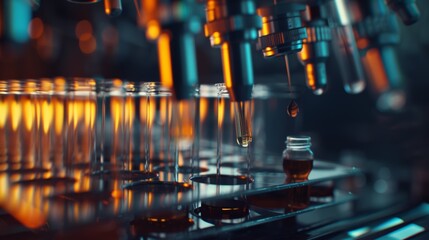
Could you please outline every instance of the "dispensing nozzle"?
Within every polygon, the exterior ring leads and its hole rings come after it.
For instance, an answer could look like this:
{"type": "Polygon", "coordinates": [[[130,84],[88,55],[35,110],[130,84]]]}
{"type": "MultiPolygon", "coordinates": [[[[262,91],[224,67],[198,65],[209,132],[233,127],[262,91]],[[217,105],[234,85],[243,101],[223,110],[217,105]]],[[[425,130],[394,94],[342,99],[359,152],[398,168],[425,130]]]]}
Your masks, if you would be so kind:
{"type": "Polygon", "coordinates": [[[409,25],[416,23],[420,18],[420,12],[415,0],[386,0],[386,2],[390,8],[391,10],[395,11],[404,23],[404,24],[409,25]]]}
{"type": "Polygon", "coordinates": [[[336,57],[339,66],[338,68],[342,76],[345,91],[350,94],[357,94],[363,91],[366,86],[363,68],[360,60],[360,56],[357,45],[355,35],[352,24],[349,8],[349,2],[346,0],[332,0],[328,2],[330,20],[329,23],[333,30],[333,36],[332,40],[334,53],[336,57]]]}
{"type": "Polygon", "coordinates": [[[251,42],[257,39],[257,30],[261,25],[260,19],[256,14],[256,8],[253,0],[236,0],[232,1],[224,0],[207,0],[206,7],[206,15],[205,34],[210,40],[212,47],[220,47],[221,49],[224,80],[226,86],[230,94],[232,101],[247,101],[251,99],[254,79],[253,78],[253,72],[251,48],[251,42]]]}
{"type": "Polygon", "coordinates": [[[273,5],[258,8],[258,15],[260,15],[262,19],[262,28],[259,32],[258,44],[258,48],[262,50],[263,56],[267,58],[272,57],[283,57],[285,61],[286,70],[289,87],[291,89],[291,82],[288,59],[288,55],[299,52],[303,47],[303,40],[307,38],[307,30],[303,27],[301,17],[301,12],[305,10],[305,4],[292,3],[285,1],[274,1],[273,5]]]}
{"type": "Polygon", "coordinates": [[[236,135],[238,144],[243,147],[248,147],[252,139],[251,119],[250,109],[254,79],[253,74],[251,47],[251,42],[257,39],[257,31],[261,26],[260,18],[256,14],[256,9],[254,0],[236,0],[232,1],[224,0],[207,0],[206,9],[206,15],[205,34],[210,40],[212,47],[220,47],[221,49],[223,72],[225,85],[234,104],[235,114],[236,135]]]}
{"type": "MultiPolygon", "coordinates": [[[[105,12],[106,14],[113,17],[118,16],[122,13],[122,0],[104,0],[104,4],[105,12]]],[[[90,4],[99,2],[102,0],[66,0],[73,3],[82,4],[90,4]]]]}
{"type": "Polygon", "coordinates": [[[200,31],[200,23],[196,11],[197,6],[195,0],[168,1],[154,0],[141,0],[141,10],[143,14],[139,14],[139,24],[145,28],[147,38],[157,43],[161,82],[164,86],[172,89],[176,100],[185,100],[195,97],[195,89],[198,79],[195,48],[194,35],[200,31]]]}
{"type": "Polygon", "coordinates": [[[121,0],[104,0],[105,13],[108,15],[113,17],[118,16],[122,13],[122,4],[121,0]]]}
{"type": "Polygon", "coordinates": [[[314,4],[316,5],[307,6],[304,16],[304,24],[306,27],[307,33],[307,37],[303,42],[303,48],[297,55],[305,67],[306,77],[306,84],[309,89],[313,91],[314,94],[319,95],[323,94],[326,90],[328,82],[326,71],[326,62],[329,56],[329,44],[332,38],[331,30],[328,24],[325,13],[319,4],[314,4]]]}

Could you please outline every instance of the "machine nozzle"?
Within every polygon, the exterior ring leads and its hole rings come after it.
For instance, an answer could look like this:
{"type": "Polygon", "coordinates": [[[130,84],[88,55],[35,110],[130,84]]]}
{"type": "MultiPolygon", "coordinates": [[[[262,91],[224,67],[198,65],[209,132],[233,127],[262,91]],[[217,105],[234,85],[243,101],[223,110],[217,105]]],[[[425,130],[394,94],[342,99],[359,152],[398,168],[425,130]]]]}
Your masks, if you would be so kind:
{"type": "Polygon", "coordinates": [[[113,17],[118,16],[122,13],[122,4],[121,0],[104,0],[105,12],[108,15],[113,17]]]}
{"type": "Polygon", "coordinates": [[[102,0],[66,0],[73,3],[82,4],[96,3],[102,0]]]}
{"type": "Polygon", "coordinates": [[[226,88],[227,88],[233,101],[245,101],[250,100],[252,96],[253,82],[253,71],[251,59],[252,58],[251,51],[251,46],[249,42],[224,42],[221,47],[221,51],[223,71],[226,88]]]}
{"type": "MultiPolygon", "coordinates": [[[[104,0],[104,4],[105,12],[106,14],[113,17],[118,16],[122,13],[122,0],[104,0]]],[[[101,1],[103,0],[67,0],[67,1],[78,4],[89,4],[96,3],[101,1]]]]}
{"type": "Polygon", "coordinates": [[[260,15],[262,19],[262,28],[259,32],[258,44],[258,48],[262,50],[263,56],[267,58],[284,56],[289,87],[291,87],[291,80],[287,55],[296,53],[302,50],[303,46],[303,42],[307,37],[307,32],[305,28],[302,24],[301,16],[301,12],[305,10],[305,4],[290,3],[286,1],[274,1],[273,5],[258,8],[258,15],[260,15]]]}
{"type": "Polygon", "coordinates": [[[198,79],[195,48],[194,35],[200,31],[200,23],[195,11],[197,7],[195,1],[191,0],[164,1],[158,0],[142,0],[141,10],[143,14],[139,15],[139,22],[146,30],[146,35],[149,40],[153,40],[157,43],[159,63],[161,82],[164,86],[172,89],[176,100],[183,100],[195,97],[195,89],[198,79]]]}
{"type": "Polygon", "coordinates": [[[341,74],[344,84],[344,90],[350,94],[357,94],[362,92],[366,86],[364,73],[356,41],[355,34],[352,24],[349,8],[348,0],[334,0],[328,2],[330,20],[329,22],[333,30],[333,35],[332,40],[333,46],[333,51],[337,59],[338,64],[338,68],[341,74]]]}
{"type": "Polygon", "coordinates": [[[225,84],[233,101],[246,101],[251,99],[253,84],[253,72],[251,48],[251,42],[257,39],[257,30],[261,24],[260,19],[256,14],[256,8],[253,0],[236,0],[232,1],[224,0],[207,0],[206,13],[207,22],[205,26],[205,35],[210,38],[212,47],[221,47],[223,72],[225,84]]]}
{"type": "Polygon", "coordinates": [[[326,71],[326,67],[325,62],[318,62],[314,63],[309,63],[305,64],[306,80],[306,84],[308,88],[312,90],[315,95],[322,95],[326,91],[328,83],[326,71]]]}
{"type": "Polygon", "coordinates": [[[326,70],[326,62],[330,54],[329,44],[332,38],[331,30],[329,26],[324,12],[320,5],[317,4],[307,7],[304,16],[304,24],[306,28],[308,37],[303,42],[303,48],[298,54],[299,59],[305,65],[306,80],[306,84],[309,89],[313,91],[314,94],[319,95],[323,94],[327,88],[328,82],[326,70]]]}
{"type": "Polygon", "coordinates": [[[262,19],[262,28],[259,32],[258,47],[262,50],[264,57],[275,57],[300,52],[303,46],[303,41],[307,36],[306,29],[302,26],[301,11],[305,10],[305,4],[289,3],[285,1],[280,1],[270,6],[258,8],[258,14],[262,19]]]}
{"type": "Polygon", "coordinates": [[[386,2],[390,8],[391,9],[397,13],[397,14],[406,25],[410,25],[416,23],[420,18],[420,12],[415,0],[387,0],[386,2]]]}

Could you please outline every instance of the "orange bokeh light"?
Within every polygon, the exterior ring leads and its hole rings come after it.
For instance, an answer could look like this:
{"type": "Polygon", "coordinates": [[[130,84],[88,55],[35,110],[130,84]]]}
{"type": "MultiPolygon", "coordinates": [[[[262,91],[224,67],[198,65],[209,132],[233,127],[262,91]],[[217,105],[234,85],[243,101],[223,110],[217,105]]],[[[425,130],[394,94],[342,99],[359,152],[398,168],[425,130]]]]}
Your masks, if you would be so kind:
{"type": "Polygon", "coordinates": [[[87,34],[93,35],[93,31],[91,23],[87,20],[81,20],[81,22],[80,20],[76,26],[75,30],[76,38],[81,39],[82,35],[87,34]]]}
{"type": "Polygon", "coordinates": [[[33,19],[32,19],[29,25],[28,30],[28,31],[30,38],[34,39],[38,39],[38,38],[42,37],[42,36],[44,32],[44,26],[43,21],[39,18],[35,18],[33,19]]]}

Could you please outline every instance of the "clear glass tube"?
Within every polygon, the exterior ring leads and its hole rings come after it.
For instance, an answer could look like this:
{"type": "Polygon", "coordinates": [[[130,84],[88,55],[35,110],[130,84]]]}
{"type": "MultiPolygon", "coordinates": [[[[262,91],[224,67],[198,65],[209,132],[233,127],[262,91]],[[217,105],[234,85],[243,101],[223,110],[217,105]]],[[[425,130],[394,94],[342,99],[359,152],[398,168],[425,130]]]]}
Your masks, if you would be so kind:
{"type": "Polygon", "coordinates": [[[173,101],[172,118],[171,127],[170,131],[171,139],[173,146],[173,157],[175,168],[175,180],[180,182],[184,181],[188,181],[194,172],[193,160],[194,158],[193,154],[195,153],[194,148],[197,140],[196,131],[196,109],[197,105],[196,103],[196,99],[189,99],[187,100],[173,101]],[[184,179],[178,179],[179,168],[187,168],[191,171],[184,175],[183,174],[184,179]]]}
{"type": "Polygon", "coordinates": [[[331,18],[328,22],[333,29],[333,36],[332,43],[334,52],[344,84],[344,88],[347,93],[354,94],[362,92],[365,88],[365,77],[357,45],[352,26],[350,13],[351,11],[349,4],[347,0],[332,0],[327,3],[331,18]]]}
{"type": "Polygon", "coordinates": [[[221,174],[222,148],[223,136],[223,133],[222,135],[224,123],[225,113],[227,113],[226,104],[226,98],[230,98],[227,90],[225,84],[216,84],[217,90],[218,88],[217,105],[217,140],[216,161],[216,174],[219,175],[221,174]]]}
{"type": "Polygon", "coordinates": [[[150,172],[154,171],[154,167],[158,168],[161,163],[167,165],[171,162],[170,145],[170,139],[169,132],[171,119],[172,105],[172,94],[170,89],[164,87],[158,82],[148,82],[142,84],[142,89],[139,94],[140,112],[140,121],[143,132],[142,135],[144,137],[142,146],[144,155],[144,169],[146,172],[150,172]]]}
{"type": "Polygon", "coordinates": [[[39,83],[39,91],[37,103],[39,105],[37,106],[40,113],[39,120],[39,125],[40,123],[38,134],[38,142],[44,144],[40,144],[39,149],[39,154],[42,167],[46,169],[53,169],[55,173],[58,169],[54,168],[54,166],[51,161],[52,152],[53,152],[52,145],[53,147],[52,137],[53,123],[54,117],[52,96],[53,92],[53,87],[54,82],[50,79],[40,79],[38,83],[39,83]]]}
{"type": "Polygon", "coordinates": [[[247,101],[233,102],[234,109],[235,115],[235,121],[236,135],[237,143],[241,146],[247,148],[253,140],[252,129],[252,117],[253,119],[252,113],[253,115],[252,111],[253,105],[251,100],[247,101]]]}
{"type": "Polygon", "coordinates": [[[106,174],[110,173],[117,174],[122,168],[122,164],[125,156],[124,135],[124,113],[125,105],[123,83],[121,79],[114,79],[110,80],[102,80],[97,83],[97,117],[98,121],[97,128],[97,161],[92,165],[94,173],[106,174]]]}
{"type": "Polygon", "coordinates": [[[7,109],[6,117],[4,123],[6,136],[7,156],[7,161],[9,164],[9,169],[32,169],[41,164],[40,163],[37,153],[37,144],[36,137],[38,124],[36,119],[37,113],[37,98],[36,94],[37,90],[37,84],[35,80],[27,80],[23,81],[13,80],[7,81],[7,94],[4,100],[4,105],[7,109]]]}
{"type": "Polygon", "coordinates": [[[7,122],[9,112],[8,108],[7,91],[7,82],[2,80],[1,82],[0,80],[0,112],[2,113],[0,116],[0,162],[1,164],[5,164],[7,162],[7,158],[8,150],[6,138],[7,136],[7,128],[6,124],[7,122]]]}
{"type": "Polygon", "coordinates": [[[65,139],[65,165],[67,170],[66,174],[72,178],[81,180],[73,188],[74,192],[86,192],[91,191],[91,179],[87,171],[96,160],[96,148],[95,144],[96,134],[96,103],[97,99],[96,92],[96,80],[88,78],[74,78],[66,80],[66,93],[64,113],[65,131],[63,132],[65,139]]]}
{"type": "Polygon", "coordinates": [[[207,160],[212,159],[216,157],[216,142],[212,141],[215,139],[217,132],[217,128],[214,127],[217,125],[217,113],[215,110],[217,106],[218,96],[218,88],[216,85],[209,84],[205,85],[201,85],[199,92],[199,104],[200,112],[199,110],[200,132],[199,138],[200,142],[200,152],[199,154],[200,160],[207,160]]]}
{"type": "Polygon", "coordinates": [[[61,176],[65,174],[63,171],[65,171],[65,163],[64,161],[66,145],[64,135],[66,127],[65,120],[66,89],[66,79],[61,77],[57,77],[52,82],[53,86],[53,90],[51,100],[53,114],[51,135],[53,167],[54,171],[57,171],[57,175],[61,176]]]}

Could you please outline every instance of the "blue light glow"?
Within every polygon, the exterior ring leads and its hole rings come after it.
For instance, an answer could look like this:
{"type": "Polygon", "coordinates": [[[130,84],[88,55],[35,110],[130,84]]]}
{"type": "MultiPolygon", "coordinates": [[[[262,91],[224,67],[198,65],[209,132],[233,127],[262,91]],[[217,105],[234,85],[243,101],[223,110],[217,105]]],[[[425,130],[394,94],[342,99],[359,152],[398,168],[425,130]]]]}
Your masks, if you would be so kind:
{"type": "Polygon", "coordinates": [[[419,225],[413,223],[408,225],[407,225],[389,234],[377,239],[378,240],[400,240],[409,238],[418,234],[426,230],[425,229],[425,228],[419,225]]]}
{"type": "Polygon", "coordinates": [[[5,22],[6,27],[8,30],[10,38],[15,42],[22,43],[26,42],[29,38],[28,29],[29,23],[31,20],[31,6],[28,1],[24,0],[5,0],[8,17],[5,22]]]}
{"type": "Polygon", "coordinates": [[[348,234],[350,237],[355,238],[359,237],[369,232],[370,230],[370,228],[368,227],[363,227],[361,228],[349,231],[348,234]]]}
{"type": "Polygon", "coordinates": [[[378,232],[401,224],[405,222],[400,218],[396,217],[393,218],[388,220],[375,227],[372,231],[373,232],[378,232]]]}

